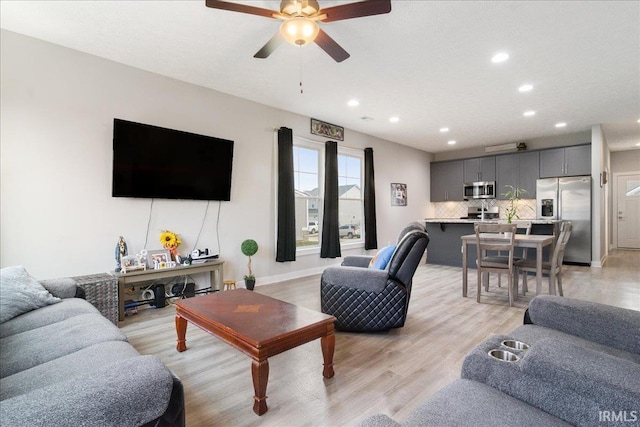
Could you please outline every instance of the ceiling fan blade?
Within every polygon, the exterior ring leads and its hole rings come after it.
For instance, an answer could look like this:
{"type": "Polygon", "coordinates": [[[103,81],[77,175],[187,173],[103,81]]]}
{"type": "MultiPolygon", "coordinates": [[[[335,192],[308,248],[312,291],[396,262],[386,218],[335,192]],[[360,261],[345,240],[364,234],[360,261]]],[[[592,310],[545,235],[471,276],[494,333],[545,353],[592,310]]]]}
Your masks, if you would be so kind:
{"type": "Polygon", "coordinates": [[[284,38],[282,36],[279,31],[254,55],[254,58],[258,58],[263,59],[268,57],[272,53],[284,42],[284,38]]]}
{"type": "Polygon", "coordinates": [[[277,13],[277,11],[270,10],[252,6],[236,3],[218,0],[206,0],[206,6],[212,8],[225,10],[244,13],[261,16],[272,18],[274,13],[277,13]]]}
{"type": "Polygon", "coordinates": [[[374,15],[389,13],[391,10],[391,0],[366,0],[358,2],[335,6],[320,10],[317,14],[326,14],[327,16],[322,22],[329,22],[374,15]]]}
{"type": "Polygon", "coordinates": [[[341,62],[345,60],[350,57],[350,54],[347,52],[325,32],[321,28],[314,42],[319,46],[337,62],[341,62]]]}

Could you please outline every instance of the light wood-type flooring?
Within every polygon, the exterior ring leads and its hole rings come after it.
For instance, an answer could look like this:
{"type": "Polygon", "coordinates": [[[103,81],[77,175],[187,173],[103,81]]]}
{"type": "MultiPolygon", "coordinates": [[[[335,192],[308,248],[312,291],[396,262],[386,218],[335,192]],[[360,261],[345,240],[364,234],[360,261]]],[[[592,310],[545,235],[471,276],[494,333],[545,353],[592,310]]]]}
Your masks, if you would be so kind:
{"type": "MultiPolygon", "coordinates": [[[[488,295],[483,292],[481,304],[476,304],[475,269],[469,272],[469,297],[461,298],[461,268],[421,264],[414,277],[408,320],[403,328],[375,334],[337,332],[334,362],[335,376],[329,380],[322,377],[322,355],[319,339],[271,358],[267,392],[269,411],[260,417],[253,413],[253,390],[250,358],[191,324],[187,330],[187,352],[177,353],[173,306],[157,309],[147,309],[129,317],[119,325],[134,347],[143,354],[155,354],[182,379],[185,391],[187,426],[352,426],[374,413],[384,413],[401,422],[428,397],[460,376],[460,369],[465,354],[490,335],[507,333],[522,324],[523,314],[534,293],[518,299],[514,307],[509,307],[505,285],[498,289],[493,277],[488,295]]],[[[640,251],[613,251],[603,268],[564,266],[564,296],[640,310],[640,251]]],[[[256,291],[288,302],[319,311],[319,275],[272,285],[256,287],[256,291]]],[[[547,288],[546,277],[543,282],[543,293],[547,288]]]]}

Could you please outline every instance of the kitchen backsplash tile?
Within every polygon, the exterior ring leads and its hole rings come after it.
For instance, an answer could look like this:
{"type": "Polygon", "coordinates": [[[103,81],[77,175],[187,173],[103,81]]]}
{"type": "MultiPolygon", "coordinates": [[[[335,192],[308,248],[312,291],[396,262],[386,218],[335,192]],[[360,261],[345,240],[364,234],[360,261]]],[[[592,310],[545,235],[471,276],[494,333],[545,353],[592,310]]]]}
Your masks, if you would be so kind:
{"type": "MultiPolygon", "coordinates": [[[[435,218],[459,218],[467,216],[469,207],[481,207],[481,200],[470,200],[472,201],[448,202],[440,202],[434,203],[435,207],[435,218]]],[[[536,219],[536,199],[520,199],[518,203],[517,213],[521,219],[536,219]]],[[[508,200],[489,199],[487,202],[487,207],[499,207],[499,219],[506,219],[505,209],[509,207],[510,203],[508,200]]]]}

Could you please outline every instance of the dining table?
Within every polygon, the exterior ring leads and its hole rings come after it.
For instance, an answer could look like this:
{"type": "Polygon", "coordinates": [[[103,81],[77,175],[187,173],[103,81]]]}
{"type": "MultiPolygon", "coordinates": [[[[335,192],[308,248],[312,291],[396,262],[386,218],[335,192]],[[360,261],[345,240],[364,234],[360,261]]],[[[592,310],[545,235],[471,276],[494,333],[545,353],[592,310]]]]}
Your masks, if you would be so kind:
{"type": "MultiPolygon", "coordinates": [[[[555,240],[555,235],[538,235],[516,234],[514,237],[514,246],[524,248],[534,248],[536,259],[536,295],[541,295],[542,281],[543,248],[547,246],[553,247],[555,240]]],[[[470,234],[461,236],[462,244],[462,265],[463,285],[462,289],[463,297],[467,297],[468,277],[468,260],[467,262],[468,245],[476,245],[476,234],[470,234]]],[[[496,234],[480,234],[480,239],[490,241],[504,241],[509,240],[505,237],[496,237],[496,234]]],[[[555,294],[555,289],[550,289],[550,294],[555,294]]],[[[553,253],[553,249],[549,252],[553,253]]]]}

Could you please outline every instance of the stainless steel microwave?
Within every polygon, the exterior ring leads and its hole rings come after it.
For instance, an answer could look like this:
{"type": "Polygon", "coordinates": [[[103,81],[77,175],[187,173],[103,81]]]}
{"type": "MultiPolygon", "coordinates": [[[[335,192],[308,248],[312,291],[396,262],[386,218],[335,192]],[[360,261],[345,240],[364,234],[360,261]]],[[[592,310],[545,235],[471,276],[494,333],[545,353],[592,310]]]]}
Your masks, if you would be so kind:
{"type": "Polygon", "coordinates": [[[463,195],[465,200],[474,199],[492,199],[496,197],[495,190],[495,181],[486,181],[484,182],[479,182],[465,183],[463,189],[463,195]]]}

